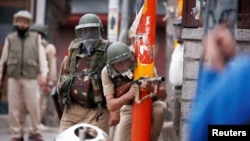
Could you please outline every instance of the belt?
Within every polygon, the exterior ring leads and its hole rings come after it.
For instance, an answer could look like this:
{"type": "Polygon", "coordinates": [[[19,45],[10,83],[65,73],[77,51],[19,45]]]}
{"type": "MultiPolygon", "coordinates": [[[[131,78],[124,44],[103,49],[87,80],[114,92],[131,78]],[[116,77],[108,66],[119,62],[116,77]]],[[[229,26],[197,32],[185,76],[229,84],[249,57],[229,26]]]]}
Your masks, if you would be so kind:
{"type": "MultiPolygon", "coordinates": [[[[90,106],[87,106],[81,103],[74,100],[73,99],[72,103],[76,104],[89,109],[93,109],[98,108],[97,104],[94,104],[90,106]]],[[[103,106],[101,107],[105,109],[108,107],[104,104],[100,104],[103,106]]]]}

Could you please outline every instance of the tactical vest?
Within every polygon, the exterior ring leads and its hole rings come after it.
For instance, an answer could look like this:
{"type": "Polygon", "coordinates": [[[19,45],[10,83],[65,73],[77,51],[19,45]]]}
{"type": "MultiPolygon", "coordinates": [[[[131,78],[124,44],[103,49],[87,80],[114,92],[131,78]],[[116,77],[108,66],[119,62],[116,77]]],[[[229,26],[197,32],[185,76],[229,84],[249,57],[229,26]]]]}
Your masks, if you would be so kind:
{"type": "Polygon", "coordinates": [[[28,36],[24,39],[20,39],[17,34],[17,32],[15,32],[8,35],[7,38],[9,42],[9,47],[7,63],[7,74],[9,77],[18,78],[20,77],[31,78],[31,79],[36,78],[39,73],[39,60],[38,56],[39,56],[37,39],[38,41],[38,35],[37,33],[29,32],[28,36]]]}
{"type": "Polygon", "coordinates": [[[99,104],[106,105],[105,96],[104,98],[101,80],[101,73],[102,69],[106,64],[106,50],[109,44],[109,42],[105,40],[101,40],[97,47],[94,50],[92,55],[88,56],[85,49],[82,49],[82,45],[77,42],[71,44],[70,49],[69,60],[70,76],[72,76],[72,81],[69,93],[70,93],[70,97],[72,100],[72,102],[76,102],[80,104],[85,107],[92,108],[96,107],[98,103],[99,104]]]}

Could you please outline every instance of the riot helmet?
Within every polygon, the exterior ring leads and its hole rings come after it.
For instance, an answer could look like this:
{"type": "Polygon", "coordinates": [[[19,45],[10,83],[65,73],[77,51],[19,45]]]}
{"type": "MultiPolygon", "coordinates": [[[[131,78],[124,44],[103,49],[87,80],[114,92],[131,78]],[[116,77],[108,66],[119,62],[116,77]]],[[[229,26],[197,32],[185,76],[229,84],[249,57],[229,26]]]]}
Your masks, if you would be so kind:
{"type": "Polygon", "coordinates": [[[99,17],[97,15],[88,13],[84,15],[80,18],[79,23],[77,26],[75,26],[76,37],[82,42],[84,46],[87,50],[88,53],[90,53],[93,49],[99,42],[101,38],[101,34],[100,31],[103,30],[103,26],[101,21],[99,17]]]}
{"type": "Polygon", "coordinates": [[[122,42],[114,42],[108,47],[107,52],[107,64],[117,73],[128,76],[129,78],[133,76],[132,71],[133,70],[135,66],[135,62],[134,57],[132,52],[126,44],[122,42]]]}
{"type": "Polygon", "coordinates": [[[43,38],[45,38],[47,34],[47,27],[45,25],[41,24],[33,24],[30,28],[31,31],[35,31],[41,34],[43,38]]]}

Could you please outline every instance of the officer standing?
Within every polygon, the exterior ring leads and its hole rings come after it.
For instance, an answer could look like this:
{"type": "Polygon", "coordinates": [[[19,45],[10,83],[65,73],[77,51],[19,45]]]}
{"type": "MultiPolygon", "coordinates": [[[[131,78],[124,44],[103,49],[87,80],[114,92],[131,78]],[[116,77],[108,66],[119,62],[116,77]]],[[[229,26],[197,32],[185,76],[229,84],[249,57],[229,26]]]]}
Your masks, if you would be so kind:
{"type": "Polygon", "coordinates": [[[69,55],[65,57],[61,65],[57,87],[58,96],[60,101],[59,103],[62,107],[64,111],[60,121],[60,132],[78,123],[84,123],[91,124],[97,126],[103,130],[108,134],[109,128],[108,123],[109,113],[106,107],[106,103],[103,94],[101,79],[101,69],[105,66],[106,62],[106,50],[109,45],[109,42],[101,38],[101,31],[103,31],[103,26],[101,21],[97,15],[88,13],[84,15],[80,18],[79,23],[75,28],[77,38],[70,43],[69,50],[69,55]]]}
{"type": "MultiPolygon", "coordinates": [[[[104,92],[105,98],[106,96],[107,104],[108,108],[111,113],[109,124],[111,126],[117,125],[114,137],[114,141],[126,141],[130,139],[131,135],[132,113],[132,100],[134,99],[135,95],[139,90],[138,85],[131,85],[128,91],[123,94],[123,95],[119,97],[115,97],[115,93],[116,93],[115,89],[129,82],[133,81],[133,71],[136,66],[133,54],[127,45],[121,42],[115,42],[108,48],[107,53],[107,65],[103,68],[102,73],[102,80],[104,92]]],[[[154,98],[153,96],[152,113],[152,128],[151,141],[157,141],[161,131],[164,120],[164,116],[167,109],[167,104],[163,101],[166,97],[166,92],[164,88],[160,87],[158,92],[154,98]]],[[[140,87],[150,92],[154,92],[154,83],[142,82],[140,87]]]]}
{"type": "Polygon", "coordinates": [[[30,29],[32,31],[34,31],[40,34],[42,38],[42,43],[45,49],[47,61],[48,61],[48,66],[49,70],[47,78],[47,84],[45,87],[41,88],[41,94],[40,107],[41,117],[39,127],[39,129],[45,130],[46,128],[46,126],[44,126],[45,122],[45,118],[49,116],[47,114],[45,117],[46,111],[46,110],[50,112],[53,113],[53,111],[51,111],[51,107],[46,106],[50,103],[48,103],[51,97],[48,97],[50,94],[52,87],[56,84],[57,78],[57,65],[56,50],[55,46],[51,43],[49,43],[46,39],[47,33],[47,29],[45,25],[41,24],[33,24],[30,29]],[[49,110],[50,107],[50,111],[49,110]]]}
{"type": "Polygon", "coordinates": [[[23,141],[24,132],[20,117],[26,116],[26,112],[22,113],[20,108],[25,106],[28,110],[30,117],[31,121],[31,125],[29,133],[29,139],[36,141],[44,141],[38,129],[40,114],[39,104],[40,98],[39,88],[45,86],[47,77],[48,70],[46,56],[44,48],[42,46],[41,38],[39,34],[30,32],[29,28],[32,22],[32,17],[30,13],[25,10],[21,10],[16,13],[13,18],[13,23],[16,31],[7,35],[3,49],[3,51],[0,63],[0,81],[3,77],[3,71],[6,66],[6,74],[8,77],[7,83],[8,87],[7,90],[8,94],[9,114],[9,123],[11,131],[12,137],[12,141],[23,141]]]}

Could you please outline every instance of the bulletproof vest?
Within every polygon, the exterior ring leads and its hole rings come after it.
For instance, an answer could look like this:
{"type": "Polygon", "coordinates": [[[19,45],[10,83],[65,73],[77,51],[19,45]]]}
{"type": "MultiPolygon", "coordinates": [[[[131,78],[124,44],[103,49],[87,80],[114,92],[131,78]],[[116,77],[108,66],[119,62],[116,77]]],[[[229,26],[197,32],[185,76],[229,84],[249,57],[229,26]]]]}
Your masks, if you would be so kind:
{"type": "Polygon", "coordinates": [[[101,80],[101,72],[102,68],[106,65],[106,50],[109,44],[107,40],[101,40],[100,42],[94,50],[91,56],[88,56],[85,48],[82,48],[82,44],[78,44],[77,47],[72,46],[70,49],[69,65],[70,67],[70,75],[73,76],[72,84],[70,90],[70,94],[72,101],[74,101],[84,106],[89,108],[96,107],[98,103],[102,103],[104,106],[106,103],[105,98],[103,94],[103,92],[101,80]]]}

